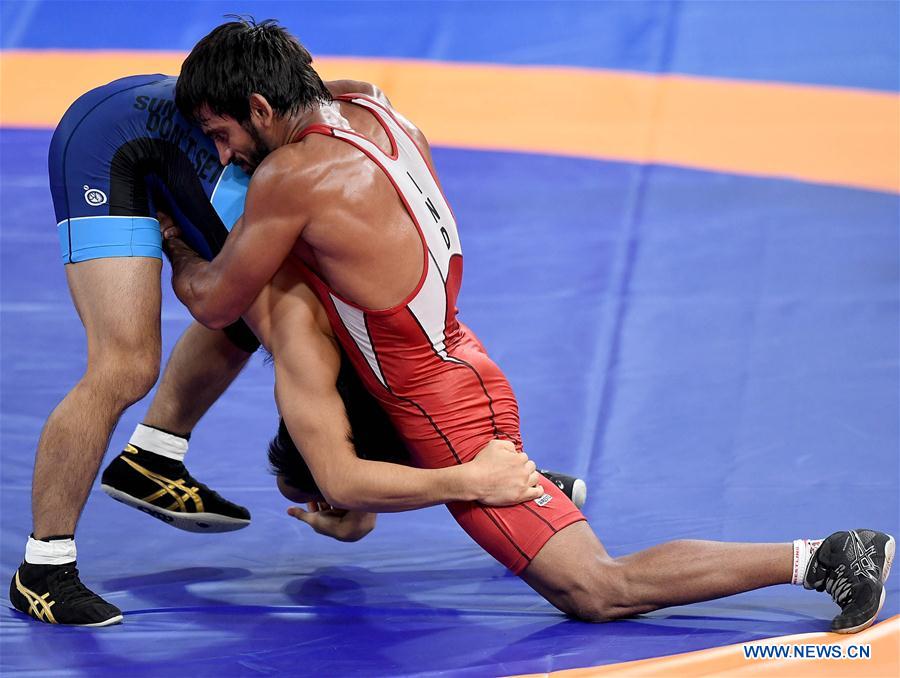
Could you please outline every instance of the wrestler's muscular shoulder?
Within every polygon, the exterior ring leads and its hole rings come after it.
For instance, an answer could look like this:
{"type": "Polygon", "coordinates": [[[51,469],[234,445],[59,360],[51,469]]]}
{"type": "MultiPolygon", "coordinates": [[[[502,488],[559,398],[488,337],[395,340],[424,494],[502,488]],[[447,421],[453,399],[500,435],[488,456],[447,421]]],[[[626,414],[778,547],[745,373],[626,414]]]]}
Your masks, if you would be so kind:
{"type": "MultiPolygon", "coordinates": [[[[295,190],[302,194],[303,208],[309,219],[294,253],[320,274],[334,290],[347,299],[367,308],[388,308],[403,300],[417,285],[423,270],[423,247],[417,230],[389,177],[379,165],[354,146],[337,138],[311,133],[295,144],[290,154],[296,164],[304,166],[305,178],[295,190]]],[[[348,116],[353,129],[381,145],[381,140],[366,123],[377,124],[373,118],[358,106],[348,116]]],[[[382,140],[389,149],[390,143],[386,137],[382,140]]]]}
{"type": "Polygon", "coordinates": [[[310,205],[314,204],[307,195],[313,184],[314,169],[305,164],[302,157],[292,145],[286,145],[270,153],[254,172],[246,197],[244,214],[240,224],[234,229],[239,233],[244,228],[251,227],[258,237],[276,237],[281,241],[288,242],[293,246],[302,236],[311,219],[310,205]]]}

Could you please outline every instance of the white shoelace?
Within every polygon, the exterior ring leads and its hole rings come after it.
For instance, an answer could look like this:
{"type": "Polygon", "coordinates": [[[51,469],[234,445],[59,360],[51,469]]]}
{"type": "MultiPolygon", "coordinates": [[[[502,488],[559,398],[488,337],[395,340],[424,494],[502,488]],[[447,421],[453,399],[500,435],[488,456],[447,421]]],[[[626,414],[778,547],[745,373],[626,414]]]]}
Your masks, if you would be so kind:
{"type": "Polygon", "coordinates": [[[832,597],[835,602],[842,607],[851,598],[852,590],[852,583],[846,575],[842,574],[837,574],[828,578],[825,586],[826,590],[832,597]]]}

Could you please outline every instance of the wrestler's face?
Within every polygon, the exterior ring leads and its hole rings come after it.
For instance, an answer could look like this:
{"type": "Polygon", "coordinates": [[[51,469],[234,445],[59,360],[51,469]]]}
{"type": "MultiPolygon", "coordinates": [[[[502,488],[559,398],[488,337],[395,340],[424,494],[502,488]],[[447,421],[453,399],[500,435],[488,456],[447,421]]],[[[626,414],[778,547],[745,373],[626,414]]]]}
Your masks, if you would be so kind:
{"type": "Polygon", "coordinates": [[[271,151],[254,125],[252,119],[242,123],[229,116],[222,116],[212,112],[205,106],[199,110],[200,127],[206,135],[214,141],[222,165],[234,164],[250,175],[271,151]]]}

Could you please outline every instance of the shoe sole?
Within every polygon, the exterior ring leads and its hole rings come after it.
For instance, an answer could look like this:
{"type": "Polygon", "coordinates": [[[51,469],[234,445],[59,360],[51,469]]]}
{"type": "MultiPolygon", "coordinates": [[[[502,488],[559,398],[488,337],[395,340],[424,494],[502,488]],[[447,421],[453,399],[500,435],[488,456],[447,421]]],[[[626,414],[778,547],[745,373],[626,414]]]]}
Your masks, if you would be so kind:
{"type": "Polygon", "coordinates": [[[107,620],[101,622],[89,624],[70,624],[67,626],[93,627],[97,628],[100,627],[104,627],[120,623],[123,621],[123,615],[118,615],[107,620]]]}
{"type": "Polygon", "coordinates": [[[96,628],[109,626],[123,622],[123,615],[117,615],[107,620],[101,622],[86,624],[69,624],[53,623],[38,619],[31,615],[15,607],[11,608],[23,616],[32,621],[43,623],[53,626],[64,626],[87,627],[92,627],[96,628]]]}
{"type": "Polygon", "coordinates": [[[883,606],[886,596],[886,592],[884,588],[882,588],[879,605],[875,613],[865,622],[857,626],[844,629],[832,629],[833,633],[846,634],[852,634],[857,633],[871,626],[877,618],[883,606]]]}
{"type": "Polygon", "coordinates": [[[101,484],[101,489],[112,498],[122,503],[137,509],[165,523],[182,530],[195,533],[219,533],[235,531],[242,529],[250,524],[250,520],[230,517],[212,513],[186,513],[176,512],[161,508],[136,498],[109,485],[101,484]]]}

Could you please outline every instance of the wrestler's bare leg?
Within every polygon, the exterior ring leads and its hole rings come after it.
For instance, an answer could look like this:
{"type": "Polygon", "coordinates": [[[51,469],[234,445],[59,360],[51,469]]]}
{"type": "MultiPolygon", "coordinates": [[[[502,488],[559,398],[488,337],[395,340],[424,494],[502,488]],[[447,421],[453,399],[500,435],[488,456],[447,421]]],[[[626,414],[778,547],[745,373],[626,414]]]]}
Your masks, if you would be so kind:
{"type": "Polygon", "coordinates": [[[579,618],[592,621],[605,621],[651,611],[659,608],[713,599],[767,586],[792,582],[793,544],[756,544],[687,540],[673,541],[618,558],[610,557],[587,523],[582,521],[562,529],[549,540],[521,575],[527,583],[561,611],[579,618]]]}
{"type": "Polygon", "coordinates": [[[166,366],[159,387],[143,420],[146,425],[180,435],[185,435],[191,432],[201,418],[234,380],[247,363],[251,354],[236,346],[221,330],[209,330],[195,321],[184,332],[174,348],[166,366]]]}
{"type": "Polygon", "coordinates": [[[236,530],[250,524],[250,514],[247,509],[219,495],[191,475],[184,464],[192,429],[245,366],[251,354],[235,345],[223,331],[210,330],[194,322],[181,336],[169,360],[162,381],[143,423],[137,426],[124,451],[111,461],[103,473],[101,488],[116,500],[139,509],[175,527],[189,531],[216,532],[236,530]],[[180,494],[170,489],[181,484],[194,490],[180,494]],[[165,479],[165,487],[157,487],[159,479],[165,479]]]}
{"type": "Polygon", "coordinates": [[[32,499],[34,536],[39,539],[49,536],[73,534],[112,431],[123,411],[146,394],[157,380],[160,361],[160,259],[130,257],[95,259],[65,266],[72,297],[87,334],[87,368],[81,379],[50,415],[40,436],[34,470],[32,499]]]}

